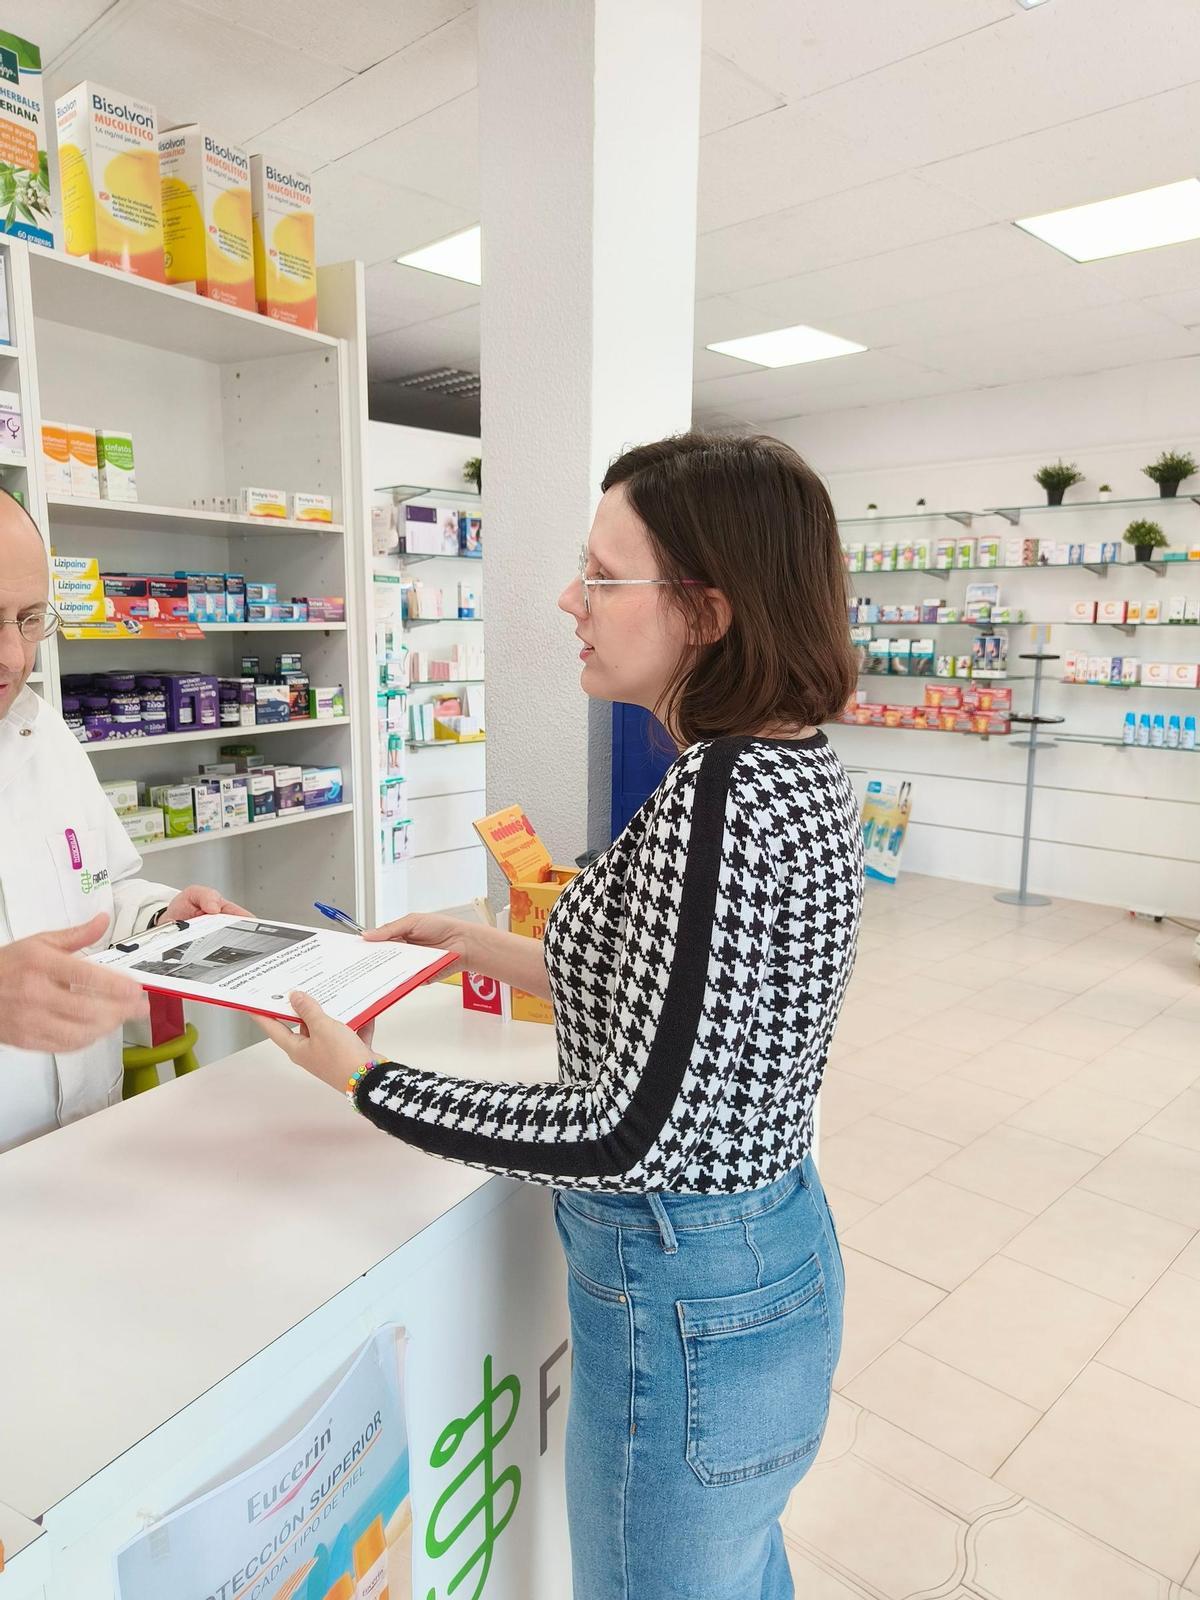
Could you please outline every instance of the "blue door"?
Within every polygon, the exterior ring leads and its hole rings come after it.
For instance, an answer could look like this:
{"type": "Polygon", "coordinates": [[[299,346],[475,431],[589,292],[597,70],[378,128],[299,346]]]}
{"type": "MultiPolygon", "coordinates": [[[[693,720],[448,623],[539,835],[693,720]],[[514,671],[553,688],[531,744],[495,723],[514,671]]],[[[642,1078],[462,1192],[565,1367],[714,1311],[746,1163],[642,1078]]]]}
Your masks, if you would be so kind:
{"type": "Polygon", "coordinates": [[[612,834],[614,838],[621,832],[638,809],[659,784],[675,758],[674,749],[657,720],[640,707],[616,703],[613,708],[612,757],[612,834]]]}

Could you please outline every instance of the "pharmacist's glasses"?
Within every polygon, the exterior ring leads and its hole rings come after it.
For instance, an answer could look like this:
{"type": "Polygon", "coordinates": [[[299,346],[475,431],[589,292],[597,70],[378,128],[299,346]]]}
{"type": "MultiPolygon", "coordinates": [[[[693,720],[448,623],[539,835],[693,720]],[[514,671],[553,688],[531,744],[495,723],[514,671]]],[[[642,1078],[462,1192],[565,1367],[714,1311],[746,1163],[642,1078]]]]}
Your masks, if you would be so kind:
{"type": "Polygon", "coordinates": [[[25,641],[29,643],[39,643],[56,633],[62,625],[62,619],[56,610],[50,606],[35,611],[26,613],[20,617],[8,619],[0,619],[0,626],[12,625],[16,627],[25,641]]]}
{"type": "Polygon", "coordinates": [[[591,590],[595,588],[649,586],[699,586],[701,580],[664,578],[624,579],[596,578],[587,576],[587,567],[590,557],[588,548],[586,544],[581,548],[578,577],[581,585],[584,601],[585,613],[591,615],[591,590]]]}

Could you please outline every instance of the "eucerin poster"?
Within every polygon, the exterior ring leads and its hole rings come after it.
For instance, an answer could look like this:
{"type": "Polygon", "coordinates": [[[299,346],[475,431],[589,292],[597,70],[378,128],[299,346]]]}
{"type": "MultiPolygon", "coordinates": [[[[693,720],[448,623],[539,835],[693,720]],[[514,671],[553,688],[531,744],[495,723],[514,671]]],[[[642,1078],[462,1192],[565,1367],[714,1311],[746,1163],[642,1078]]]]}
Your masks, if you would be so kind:
{"type": "Polygon", "coordinates": [[[409,1466],[402,1382],[403,1330],[391,1326],[378,1331],[327,1398],[294,1434],[257,1464],[168,1515],[116,1553],[117,1600],[318,1600],[411,1600],[411,1519],[409,1466]]]}

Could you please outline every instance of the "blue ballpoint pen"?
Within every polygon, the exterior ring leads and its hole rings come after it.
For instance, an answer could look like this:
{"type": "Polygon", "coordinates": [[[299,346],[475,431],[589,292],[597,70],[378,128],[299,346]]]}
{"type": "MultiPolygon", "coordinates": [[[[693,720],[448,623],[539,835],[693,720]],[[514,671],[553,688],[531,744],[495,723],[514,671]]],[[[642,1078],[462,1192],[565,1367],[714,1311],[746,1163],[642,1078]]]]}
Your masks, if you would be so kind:
{"type": "Polygon", "coordinates": [[[347,913],[333,906],[319,902],[314,902],[314,908],[329,920],[339,923],[358,934],[363,934],[366,930],[347,913]]]}

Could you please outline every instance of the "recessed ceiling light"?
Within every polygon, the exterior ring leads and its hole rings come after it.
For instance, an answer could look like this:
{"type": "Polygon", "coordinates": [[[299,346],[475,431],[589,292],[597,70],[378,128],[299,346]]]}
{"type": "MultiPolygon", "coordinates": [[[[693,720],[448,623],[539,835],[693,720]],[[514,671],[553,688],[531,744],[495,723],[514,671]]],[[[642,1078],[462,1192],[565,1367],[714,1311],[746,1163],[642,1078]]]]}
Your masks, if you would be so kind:
{"type": "Polygon", "coordinates": [[[1200,238],[1200,180],[1193,178],[1124,196],[1016,221],[1015,225],[1041,239],[1079,263],[1155,248],[1200,238]]]}
{"type": "Polygon", "coordinates": [[[1018,3],[1025,9],[1032,9],[1046,2],[1045,0],[1018,0],[1018,3]]]}
{"type": "Polygon", "coordinates": [[[816,361],[863,352],[867,347],[805,325],[797,325],[756,335],[709,344],[706,349],[764,367],[775,368],[816,361]]]}
{"type": "Polygon", "coordinates": [[[430,245],[396,258],[396,263],[474,284],[481,284],[481,228],[477,225],[430,245]]]}

